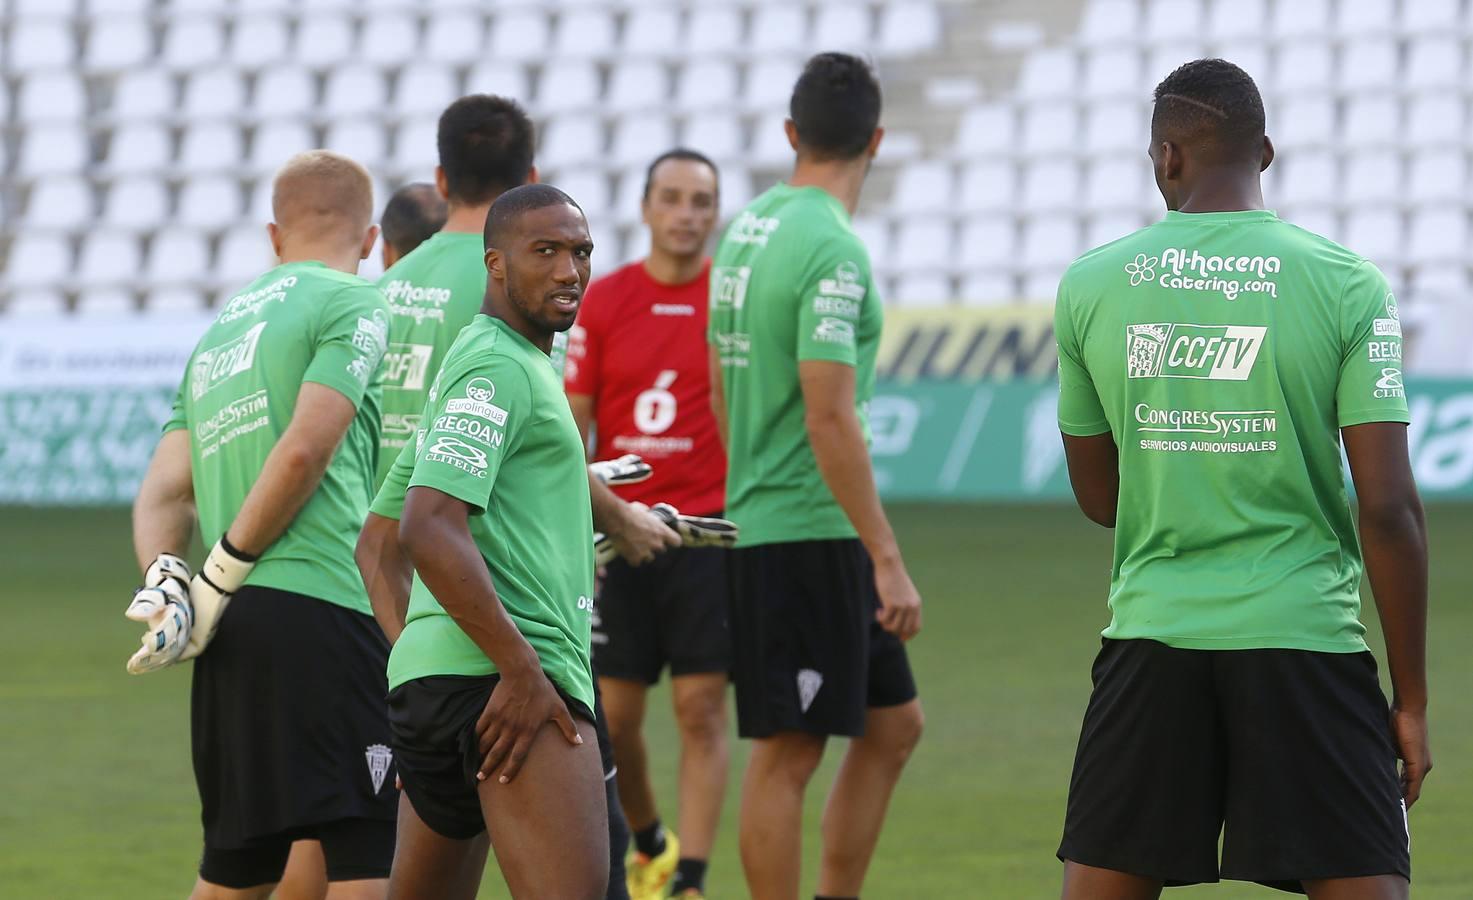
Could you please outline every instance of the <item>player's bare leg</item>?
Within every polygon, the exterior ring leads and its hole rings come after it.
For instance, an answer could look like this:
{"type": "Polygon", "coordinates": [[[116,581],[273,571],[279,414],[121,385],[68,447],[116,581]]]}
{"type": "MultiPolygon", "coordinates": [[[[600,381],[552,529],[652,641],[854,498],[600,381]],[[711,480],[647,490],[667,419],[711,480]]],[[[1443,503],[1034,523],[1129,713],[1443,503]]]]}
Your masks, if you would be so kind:
{"type": "Polygon", "coordinates": [[[1409,881],[1397,875],[1384,875],[1380,876],[1306,881],[1304,886],[1310,900],[1406,900],[1409,896],[1409,881]]]}
{"type": "Polygon", "coordinates": [[[801,868],[802,808],[805,789],[821,761],[826,741],[825,737],[799,732],[784,732],[773,736],[754,740],[743,783],[740,818],[740,852],[750,897],[754,900],[797,900],[801,868]]]}
{"type": "Polygon", "coordinates": [[[726,787],[730,757],[726,708],[727,675],[723,673],[704,673],[672,677],[672,696],[681,744],[679,771],[679,820],[682,858],[709,860],[714,843],[726,787]]]}
{"type": "Polygon", "coordinates": [[[607,809],[596,731],[592,723],[575,719],[583,744],[571,747],[557,725],[550,722],[541,727],[520,771],[510,784],[501,784],[493,776],[480,784],[479,795],[495,855],[513,899],[603,900],[607,889],[609,863],[607,809]]]}
{"type": "Polygon", "coordinates": [[[475,900],[488,852],[488,841],[485,834],[468,840],[453,840],[437,833],[420,819],[406,795],[400,801],[395,851],[387,896],[393,900],[429,900],[433,898],[448,900],[475,900]]]}
{"type": "Polygon", "coordinates": [[[822,825],[824,849],[817,893],[827,896],[859,896],[884,820],[891,795],[904,767],[921,736],[924,718],[918,699],[897,706],[872,708],[866,711],[865,736],[851,740],[826,804],[822,825]]]}
{"type": "Polygon", "coordinates": [[[601,677],[599,682],[610,739],[612,744],[617,772],[616,779],[621,803],[631,831],[638,832],[654,824],[659,817],[648,769],[648,760],[642,730],[646,706],[647,686],[643,683],[621,678],[601,677]]]}
{"type": "Polygon", "coordinates": [[[325,860],[320,842],[315,840],[301,840],[293,843],[286,868],[273,896],[273,900],[324,900],[328,895],[328,885],[325,860]]]}
{"type": "Polygon", "coordinates": [[[1066,861],[1062,900],[1154,900],[1161,895],[1163,888],[1161,880],[1112,870],[1084,865],[1073,861],[1066,861]]]}
{"type": "Polygon", "coordinates": [[[277,883],[254,886],[250,888],[240,889],[229,888],[207,882],[202,879],[198,879],[190,895],[190,900],[268,900],[277,883]]]}

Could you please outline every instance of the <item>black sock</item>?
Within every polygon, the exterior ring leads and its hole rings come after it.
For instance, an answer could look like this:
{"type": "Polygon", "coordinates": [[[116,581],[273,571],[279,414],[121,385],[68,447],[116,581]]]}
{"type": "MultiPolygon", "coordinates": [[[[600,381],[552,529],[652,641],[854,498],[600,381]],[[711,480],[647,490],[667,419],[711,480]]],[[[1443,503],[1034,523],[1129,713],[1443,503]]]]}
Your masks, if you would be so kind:
{"type": "Polygon", "coordinates": [[[693,888],[703,892],[703,883],[708,864],[706,860],[702,860],[690,858],[680,858],[671,885],[671,896],[677,895],[680,891],[693,888]]]}
{"type": "Polygon", "coordinates": [[[638,852],[652,858],[663,852],[666,846],[665,832],[659,819],[645,829],[634,832],[634,842],[638,852]]]}

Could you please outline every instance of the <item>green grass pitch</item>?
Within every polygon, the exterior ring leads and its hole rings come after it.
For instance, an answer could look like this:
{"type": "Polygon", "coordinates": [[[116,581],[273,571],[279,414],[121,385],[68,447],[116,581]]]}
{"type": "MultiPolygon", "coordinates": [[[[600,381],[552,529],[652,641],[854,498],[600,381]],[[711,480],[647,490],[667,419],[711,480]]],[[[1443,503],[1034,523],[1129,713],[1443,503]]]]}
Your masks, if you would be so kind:
{"type": "MultiPolygon", "coordinates": [[[[929,721],[925,737],[898,790],[865,892],[868,898],[1043,898],[1057,895],[1061,868],[1054,858],[1075,738],[1087,694],[1089,665],[1103,624],[1111,538],[1070,508],[894,507],[901,542],[926,603],[926,629],[910,647],[929,721]]],[[[160,898],[186,895],[199,852],[198,811],[188,757],[188,673],[180,670],[135,679],[123,671],[140,629],[121,615],[138,574],[132,565],[126,512],[0,510],[0,585],[4,585],[3,674],[0,681],[0,762],[6,788],[0,810],[0,895],[18,898],[160,898]]],[[[1473,798],[1473,653],[1473,507],[1447,506],[1429,510],[1433,548],[1431,649],[1433,772],[1421,803],[1413,811],[1414,895],[1422,900],[1473,897],[1467,811],[1473,798]]],[[[735,847],[736,793],[745,751],[737,747],[724,822],[707,887],[714,898],[744,896],[735,847]]],[[[648,734],[665,809],[672,815],[675,749],[667,694],[654,696],[648,734]]],[[[814,886],[819,810],[842,745],[836,741],[809,797],[804,890],[814,886]]],[[[1167,896],[1225,899],[1275,895],[1265,889],[1231,884],[1168,891],[1167,896]]],[[[482,897],[505,896],[493,864],[482,897]]]]}

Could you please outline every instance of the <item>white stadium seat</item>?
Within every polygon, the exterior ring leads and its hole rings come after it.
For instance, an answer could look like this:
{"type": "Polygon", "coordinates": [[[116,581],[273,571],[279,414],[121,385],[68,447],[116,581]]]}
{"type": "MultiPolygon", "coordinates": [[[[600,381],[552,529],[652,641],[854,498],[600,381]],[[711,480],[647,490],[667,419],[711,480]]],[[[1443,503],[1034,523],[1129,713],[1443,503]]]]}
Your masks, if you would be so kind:
{"type": "Polygon", "coordinates": [[[219,176],[204,176],[189,180],[180,190],[176,218],[179,224],[207,229],[223,227],[237,222],[241,211],[241,191],[238,183],[233,177],[219,176]]]}
{"type": "Polygon", "coordinates": [[[292,155],[313,148],[316,144],[310,129],[303,122],[292,120],[265,123],[255,130],[249,160],[251,171],[273,173],[285,163],[292,155]]]}
{"type": "Polygon", "coordinates": [[[1335,20],[1335,31],[1342,36],[1381,35],[1389,34],[1395,25],[1395,0],[1341,0],[1337,5],[1335,20]]]}
{"type": "Polygon", "coordinates": [[[334,122],[327,128],[322,146],[344,154],[370,169],[378,168],[388,157],[386,128],[380,120],[365,117],[356,119],[341,119],[334,122]]]}
{"type": "Polygon", "coordinates": [[[1407,257],[1411,262],[1420,264],[1429,263],[1458,262],[1466,264],[1468,231],[1467,213],[1462,207],[1420,210],[1412,217],[1407,250],[1407,257]]]}
{"type": "Polygon", "coordinates": [[[1274,4],[1270,27],[1273,36],[1281,39],[1293,37],[1324,35],[1329,28],[1329,0],[1280,0],[1274,4]]]}
{"type": "Polygon", "coordinates": [[[365,65],[350,64],[332,70],[327,77],[324,89],[323,108],[334,117],[348,117],[366,114],[382,113],[387,107],[387,92],[385,80],[378,68],[365,65]]]}
{"type": "Polygon", "coordinates": [[[425,39],[425,50],[421,60],[440,65],[451,65],[475,61],[485,45],[486,37],[485,22],[480,15],[470,10],[455,10],[436,14],[428,21],[425,39]]]}
{"type": "Polygon", "coordinates": [[[471,67],[466,80],[465,93],[489,93],[512,98],[526,98],[530,93],[528,74],[526,68],[517,63],[497,60],[479,63],[471,67]]]}
{"type": "Polygon", "coordinates": [[[968,164],[962,172],[960,187],[960,207],[968,212],[991,211],[1001,212],[1012,210],[1016,188],[1016,180],[1012,162],[994,159],[968,164]]]}
{"type": "Polygon", "coordinates": [[[942,162],[928,161],[909,165],[902,168],[895,185],[890,206],[898,212],[908,214],[928,212],[946,212],[954,203],[955,181],[950,165],[942,162]]]}
{"type": "Polygon", "coordinates": [[[664,106],[669,94],[666,73],[663,64],[647,59],[619,63],[613,68],[603,107],[612,111],[625,112],[652,109],[664,106]]]}
{"type": "Polygon", "coordinates": [[[166,66],[179,69],[196,68],[218,63],[224,53],[224,36],[221,22],[213,18],[181,18],[174,20],[166,27],[161,56],[166,66]]]}
{"type": "Polygon", "coordinates": [[[1024,279],[1020,295],[1025,303],[1046,304],[1056,296],[1058,284],[1067,266],[1066,262],[1048,265],[1039,270],[1029,272],[1024,279]]]}
{"type": "Polygon", "coordinates": [[[1076,148],[1079,133],[1077,112],[1072,104],[1046,102],[1026,110],[1024,114],[1022,148],[1025,153],[1031,156],[1061,153],[1072,151],[1076,148]]]}
{"type": "Polygon", "coordinates": [[[1338,82],[1340,90],[1363,91],[1390,90],[1398,82],[1398,53],[1396,44],[1389,38],[1375,37],[1357,39],[1345,45],[1341,52],[1338,82]]]}
{"type": "Polygon", "coordinates": [[[561,15],[553,28],[549,50],[549,60],[555,60],[558,65],[564,59],[580,58],[594,58],[607,52],[616,45],[616,29],[612,11],[594,8],[561,15]]]}
{"type": "Polygon", "coordinates": [[[1293,204],[1317,204],[1334,202],[1338,193],[1335,157],[1328,152],[1306,151],[1291,156],[1280,163],[1282,184],[1277,194],[1286,202],[1293,204]]]}
{"type": "Polygon", "coordinates": [[[1142,227],[1144,223],[1141,216],[1137,213],[1113,212],[1091,217],[1086,227],[1084,248],[1098,247],[1128,235],[1142,227]]]}
{"type": "Polygon", "coordinates": [[[606,214],[610,209],[609,179],[602,172],[585,168],[572,168],[563,172],[545,174],[542,180],[559,188],[575,200],[590,220],[606,214]]]}
{"type": "Polygon", "coordinates": [[[67,229],[89,224],[93,217],[93,192],[91,187],[83,178],[63,176],[39,181],[32,188],[24,218],[25,228],[30,229],[67,229]]]}
{"type": "Polygon", "coordinates": [[[1330,89],[1334,81],[1332,48],[1322,41],[1310,38],[1298,40],[1282,45],[1276,55],[1276,63],[1271,82],[1275,90],[1287,93],[1313,93],[1330,89]]]}
{"type": "Polygon", "coordinates": [[[1409,0],[1402,5],[1400,23],[1403,30],[1409,33],[1426,33],[1439,34],[1459,27],[1461,0],[1409,0]]]}
{"type": "Polygon", "coordinates": [[[154,54],[154,39],[147,22],[141,18],[124,18],[110,19],[104,18],[99,21],[90,32],[84,60],[85,67],[94,71],[121,71],[140,65],[154,54]]]}
{"type": "MultiPolygon", "coordinates": [[[[1278,89],[1273,81],[1274,69],[1271,63],[1270,47],[1260,39],[1240,39],[1222,43],[1202,54],[1220,57],[1232,62],[1242,68],[1253,77],[1261,92],[1269,92],[1278,89]]],[[[1169,70],[1163,66],[1159,71],[1159,77],[1163,77],[1169,70]]]]}
{"type": "Polygon", "coordinates": [[[592,62],[572,60],[543,67],[538,86],[536,102],[538,106],[561,113],[589,109],[599,102],[601,91],[601,82],[598,69],[592,62]]]}
{"type": "Polygon", "coordinates": [[[1410,176],[1406,194],[1412,201],[1430,206],[1441,206],[1451,198],[1466,197],[1467,173],[1465,154],[1462,149],[1444,148],[1418,151],[1410,157],[1407,168],[1410,176]]]}
{"type": "Polygon", "coordinates": [[[1349,247],[1380,265],[1400,258],[1402,253],[1401,230],[1401,214],[1394,209],[1385,207],[1359,209],[1347,216],[1346,242],[1349,247]]]}
{"type": "Polygon", "coordinates": [[[1393,144],[1401,140],[1400,104],[1393,97],[1381,95],[1359,95],[1352,98],[1346,105],[1341,131],[1342,139],[1350,146],[1360,147],[1393,144]]]}
{"type": "Polygon", "coordinates": [[[17,109],[22,124],[56,121],[79,120],[86,116],[87,102],[85,87],[82,80],[68,73],[49,72],[33,75],[21,81],[17,109]]]}
{"type": "Polygon", "coordinates": [[[1095,0],[1085,4],[1078,34],[1079,43],[1086,46],[1115,46],[1134,42],[1140,32],[1140,4],[1135,0],[1095,0]]]}
{"type": "Polygon", "coordinates": [[[203,282],[208,274],[209,264],[209,255],[207,243],[203,235],[195,229],[169,229],[158,233],[152,238],[146,271],[148,278],[155,284],[182,284],[203,282]]]}
{"type": "Polygon", "coordinates": [[[962,229],[957,249],[957,257],[964,271],[975,268],[994,269],[1010,268],[1015,262],[1017,236],[1014,221],[1011,217],[987,216],[967,220],[962,229]]]}
{"type": "Polygon", "coordinates": [[[1074,52],[1067,48],[1048,48],[1028,55],[1023,64],[1017,88],[1018,95],[1025,99],[1066,98],[1072,99],[1077,96],[1078,80],[1078,60],[1074,52]]]}
{"type": "Polygon", "coordinates": [[[782,116],[770,114],[759,119],[754,123],[747,161],[756,165],[783,166],[792,164],[794,152],[785,133],[782,116]]]}
{"type": "Polygon", "coordinates": [[[914,273],[900,277],[893,294],[885,299],[897,306],[912,306],[923,307],[943,305],[954,302],[950,279],[944,275],[935,273],[914,273]]]}
{"type": "Polygon", "coordinates": [[[1163,2],[1147,3],[1145,13],[1144,34],[1146,41],[1154,45],[1178,45],[1182,42],[1198,38],[1203,32],[1203,9],[1201,0],[1175,0],[1175,2],[1163,2]]]}
{"type": "Polygon", "coordinates": [[[1053,278],[1057,279],[1057,273],[1078,255],[1080,248],[1080,236],[1077,220],[1069,215],[1054,215],[1032,218],[1025,223],[1022,238],[1022,261],[1025,267],[1054,269],[1053,278]]]}
{"type": "Polygon", "coordinates": [[[112,232],[93,233],[81,243],[81,251],[77,269],[77,280],[84,287],[103,285],[121,285],[136,280],[141,273],[141,254],[138,239],[131,234],[112,232]]]}
{"type": "Polygon", "coordinates": [[[151,178],[135,178],[120,179],[111,185],[106,194],[102,219],[105,224],[135,230],[147,229],[165,221],[169,214],[169,201],[167,188],[161,181],[151,178]]]}
{"type": "Polygon", "coordinates": [[[759,109],[780,109],[786,112],[794,83],[801,70],[801,66],[797,61],[763,58],[748,68],[744,96],[747,107],[759,109]]]}
{"type": "Polygon", "coordinates": [[[807,31],[806,8],[798,5],[766,5],[754,10],[749,41],[750,47],[758,57],[776,54],[803,52],[809,45],[807,31]]]}
{"type": "MultiPolygon", "coordinates": [[[[683,56],[678,10],[672,7],[648,6],[641,5],[631,11],[626,20],[622,36],[621,44],[624,54],[639,56],[683,56]]],[[[726,35],[726,41],[735,40],[735,33],[726,35]]],[[[614,46],[611,41],[606,47],[614,46]]],[[[721,45],[729,48],[730,43],[721,45]]]]}
{"type": "Polygon", "coordinates": [[[16,174],[27,176],[43,176],[80,171],[90,161],[91,151],[88,136],[81,128],[71,125],[52,124],[33,127],[25,130],[16,164],[16,174]]]}
{"type": "Polygon", "coordinates": [[[1083,146],[1086,152],[1092,154],[1110,154],[1131,151],[1141,152],[1149,143],[1149,126],[1148,107],[1145,103],[1121,100],[1094,104],[1088,108],[1084,125],[1083,146]]]}
{"type": "Polygon", "coordinates": [[[1334,209],[1328,206],[1291,206],[1284,204],[1280,210],[1280,215],[1288,221],[1303,228],[1338,242],[1344,239],[1340,229],[1339,218],[1334,209]]]}
{"type": "Polygon", "coordinates": [[[184,82],[183,111],[191,121],[221,118],[236,118],[245,107],[246,90],[244,80],[238,72],[225,68],[205,70],[191,74],[184,82]]]}
{"type": "Polygon", "coordinates": [[[458,96],[454,75],[450,69],[436,63],[419,63],[410,65],[402,69],[397,77],[392,108],[395,114],[431,113],[438,114],[458,96]]]}
{"type": "Polygon", "coordinates": [[[231,228],[222,238],[212,280],[225,288],[228,294],[238,290],[275,264],[271,247],[264,224],[231,228]]]}
{"type": "MultiPolygon", "coordinates": [[[[941,43],[943,27],[940,11],[930,2],[900,2],[887,2],[880,5],[878,29],[878,42],[881,53],[890,56],[911,56],[933,49],[941,43]]],[[[815,38],[824,41],[826,47],[830,46],[822,32],[815,32],[815,38]]]]}
{"type": "Polygon", "coordinates": [[[15,292],[0,310],[7,318],[45,318],[58,317],[66,313],[66,303],[64,295],[58,291],[47,289],[30,289],[15,292]]]}
{"type": "Polygon", "coordinates": [[[1391,149],[1377,149],[1351,154],[1348,158],[1343,183],[1345,200],[1354,205],[1376,205],[1400,202],[1402,191],[1401,161],[1399,153],[1391,149]]]}
{"type": "Polygon", "coordinates": [[[1019,296],[1012,276],[1004,272],[983,272],[969,274],[963,277],[957,291],[957,299],[963,306],[990,306],[1006,304],[1016,301],[1019,296]]]}
{"type": "Polygon", "coordinates": [[[1422,90],[1431,90],[1456,87],[1463,83],[1465,72],[1465,59],[1462,40],[1452,35],[1440,34],[1435,36],[1419,37],[1408,42],[1406,53],[1406,68],[1405,83],[1407,87],[1422,90]]]}
{"type": "Polygon", "coordinates": [[[184,314],[202,311],[205,307],[204,298],[200,292],[192,288],[181,286],[171,286],[152,291],[148,294],[144,304],[145,311],[150,314],[184,314]]]}
{"type": "Polygon", "coordinates": [[[75,312],[80,317],[114,318],[136,312],[138,307],[132,291],[121,287],[111,288],[97,287],[80,292],[77,298],[75,312]]]}
{"type": "Polygon", "coordinates": [[[1462,96],[1440,92],[1418,96],[1412,100],[1407,110],[1405,137],[1415,146],[1460,143],[1463,139],[1466,116],[1466,105],[1462,96]]]}
{"type": "MultiPolygon", "coordinates": [[[[740,45],[744,37],[740,10],[733,6],[707,6],[692,10],[685,46],[691,51],[691,58],[699,61],[710,53],[724,52],[733,45],[740,45]]],[[[820,22],[827,11],[844,7],[825,6],[819,11],[820,22]]],[[[630,19],[632,23],[646,13],[643,9],[630,19]]],[[[626,26],[626,41],[630,27],[626,26]]]]}
{"type": "Polygon", "coordinates": [[[949,223],[929,216],[903,221],[898,230],[895,260],[885,260],[891,267],[906,271],[946,266],[952,262],[953,231],[949,223]]]}
{"type": "Polygon", "coordinates": [[[18,22],[11,30],[7,50],[7,66],[18,72],[48,69],[62,69],[70,66],[75,58],[76,47],[67,23],[60,21],[18,22]]]}
{"type": "Polygon", "coordinates": [[[892,255],[889,223],[882,219],[867,217],[855,217],[851,223],[851,227],[867,250],[871,262],[888,258],[892,255]]]}
{"type": "Polygon", "coordinates": [[[698,60],[682,65],[675,80],[676,106],[683,110],[704,111],[737,95],[738,89],[738,78],[734,63],[718,60],[698,60]]]}
{"type": "Polygon", "coordinates": [[[70,242],[65,236],[54,234],[34,234],[22,233],[16,237],[10,248],[7,266],[3,274],[6,284],[19,288],[42,287],[51,288],[70,275],[72,256],[70,242]]]}
{"type": "Polygon", "coordinates": [[[719,162],[737,157],[741,154],[743,137],[740,122],[727,113],[706,113],[694,115],[687,119],[681,137],[681,145],[697,150],[719,162]]]}
{"type": "MultiPolygon", "coordinates": [[[[869,5],[839,3],[820,5],[815,12],[813,35],[828,49],[851,52],[867,52],[872,45],[873,33],[871,10],[869,5]]],[[[882,31],[881,44],[887,52],[897,52],[886,46],[889,39],[882,31]]],[[[882,28],[886,23],[882,18],[882,28]]],[[[739,29],[732,29],[735,34],[739,29]]]]}
{"type": "Polygon", "coordinates": [[[640,223],[645,170],[638,167],[629,167],[618,177],[609,211],[610,217],[621,226],[640,223]]]}
{"type": "Polygon", "coordinates": [[[735,217],[756,193],[753,189],[751,173],[745,168],[738,166],[730,166],[720,172],[720,218],[724,221],[735,217]]]}
{"type": "Polygon", "coordinates": [[[190,127],[186,130],[181,141],[178,160],[181,168],[188,173],[209,172],[228,172],[236,170],[244,158],[243,143],[239,127],[233,123],[219,122],[207,122],[190,127]]]}
{"type": "Polygon", "coordinates": [[[227,57],[232,64],[240,67],[259,68],[279,63],[287,57],[288,47],[288,19],[278,16],[252,16],[237,20],[232,31],[227,57]]]}
{"type": "Polygon", "coordinates": [[[1116,211],[1136,208],[1148,191],[1147,178],[1151,173],[1149,162],[1139,156],[1100,157],[1089,166],[1085,191],[1085,205],[1089,210],[1104,211],[1116,211]]]}
{"type": "Polygon", "coordinates": [[[313,74],[302,68],[282,67],[269,69],[260,74],[256,82],[253,100],[253,111],[257,116],[268,117],[297,116],[307,114],[316,104],[316,83],[313,74]]]}
{"type": "Polygon", "coordinates": [[[1133,47],[1119,48],[1103,48],[1092,51],[1086,59],[1083,82],[1084,96],[1090,98],[1100,98],[1136,95],[1140,89],[1143,78],[1140,54],[1133,47]]]}
{"type": "Polygon", "coordinates": [[[656,156],[675,145],[675,133],[673,125],[667,116],[657,113],[645,113],[622,118],[615,124],[610,152],[611,161],[616,165],[636,167],[645,166],[656,156]]]}
{"type": "Polygon", "coordinates": [[[329,12],[313,12],[301,20],[297,26],[293,57],[299,64],[308,64],[320,68],[329,68],[353,57],[352,22],[345,14],[329,12]]]}
{"type": "Polygon", "coordinates": [[[1330,97],[1313,95],[1287,99],[1271,116],[1271,120],[1278,123],[1272,133],[1277,145],[1283,149],[1305,147],[1326,146],[1334,140],[1336,116],[1334,102],[1330,97]]]}
{"type": "Polygon", "coordinates": [[[549,39],[549,28],[546,15],[540,10],[511,9],[495,17],[492,22],[489,52],[493,58],[504,60],[532,60],[542,58],[546,55],[549,39]]]}
{"type": "Polygon", "coordinates": [[[364,20],[355,59],[379,66],[391,66],[401,64],[416,57],[418,49],[418,25],[415,19],[406,13],[383,11],[368,17],[364,20]]]}
{"type": "Polygon", "coordinates": [[[1261,41],[1264,37],[1267,25],[1267,0],[1210,0],[1206,31],[1213,40],[1253,39],[1261,41]]]}
{"type": "Polygon", "coordinates": [[[110,108],[112,114],[123,121],[161,117],[173,112],[175,108],[175,90],[173,78],[169,73],[159,69],[139,69],[122,74],[117,79],[110,108]]]}
{"type": "Polygon", "coordinates": [[[429,180],[439,161],[437,140],[438,114],[418,116],[401,123],[395,134],[392,161],[400,171],[413,180],[429,180]]]}
{"type": "Polygon", "coordinates": [[[553,169],[576,163],[587,163],[603,159],[605,149],[605,143],[601,124],[589,117],[577,115],[555,118],[542,130],[538,158],[540,164],[553,169]]]}
{"type": "Polygon", "coordinates": [[[1011,107],[1000,104],[988,104],[969,108],[961,117],[956,140],[957,151],[964,156],[982,156],[1010,152],[1013,146],[1015,130],[1014,112],[1011,107]]]}
{"type": "Polygon", "coordinates": [[[1079,166],[1074,160],[1048,160],[1030,163],[1025,167],[1023,185],[1022,206],[1026,214],[1070,208],[1078,203],[1080,188],[1079,166]]]}

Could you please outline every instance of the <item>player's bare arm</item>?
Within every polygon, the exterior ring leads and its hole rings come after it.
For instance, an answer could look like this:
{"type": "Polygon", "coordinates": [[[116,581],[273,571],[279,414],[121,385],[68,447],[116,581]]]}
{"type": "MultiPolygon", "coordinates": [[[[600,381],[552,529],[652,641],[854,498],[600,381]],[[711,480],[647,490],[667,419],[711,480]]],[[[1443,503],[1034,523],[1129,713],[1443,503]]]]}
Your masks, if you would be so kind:
{"type": "Polygon", "coordinates": [[[1425,659],[1428,557],[1425,518],[1409,462],[1406,425],[1398,423],[1369,423],[1343,428],[1342,436],[1357,495],[1361,538],[1366,566],[1384,636],[1393,691],[1391,722],[1403,766],[1402,781],[1405,803],[1409,809],[1420,795],[1423,780],[1432,767],[1427,724],[1428,697],[1425,659]]]}
{"type": "Polygon", "coordinates": [[[391,645],[395,642],[405,625],[413,573],[413,567],[398,538],[399,521],[370,512],[367,516],[355,549],[355,561],[363,578],[375,619],[391,645]]]}
{"type": "Polygon", "coordinates": [[[799,376],[805,407],[805,427],[823,480],[854,527],[874,563],[876,584],[883,608],[876,615],[884,628],[907,641],[919,632],[921,625],[921,599],[906,569],[895,537],[878,497],[866,443],[855,405],[856,382],[854,366],[815,359],[799,362],[799,376]]]}
{"type": "Polygon", "coordinates": [[[583,743],[569,712],[542,669],[539,658],[500,603],[491,576],[468,528],[469,507],[462,501],[428,486],[413,486],[407,492],[398,536],[411,562],[437,601],[496,667],[502,678],[477,724],[481,752],[485,755],[477,777],[483,780],[495,774],[501,783],[510,783],[520,769],[539,730],[549,721],[554,722],[571,744],[583,743]]]}
{"type": "Polygon", "coordinates": [[[724,450],[728,445],[728,423],[721,369],[719,349],[712,343],[708,350],[708,361],[710,388],[710,403],[717,427],[717,434],[724,450]]]}
{"type": "Polygon", "coordinates": [[[681,536],[641,505],[627,503],[619,497],[598,478],[590,473],[589,482],[594,527],[608,535],[620,557],[637,566],[648,562],[665,550],[680,546],[681,536]]]}
{"type": "Polygon", "coordinates": [[[335,389],[307,381],[301,387],[290,424],[267,458],[261,472],[226,534],[231,545],[249,554],[260,555],[283,533],[313,494],[356,413],[356,407],[350,399],[335,389]]]}
{"type": "Polygon", "coordinates": [[[1072,489],[1080,508],[1089,519],[1106,528],[1115,528],[1119,493],[1119,464],[1118,449],[1111,434],[1107,432],[1099,435],[1083,436],[1063,435],[1066,460],[1072,489]]]}
{"type": "Polygon", "coordinates": [[[141,571],[147,570],[161,552],[183,557],[186,553],[195,527],[196,517],[189,432],[185,429],[176,429],[165,433],[156,448],[140,487],[132,512],[133,537],[135,553],[141,571]]]}

